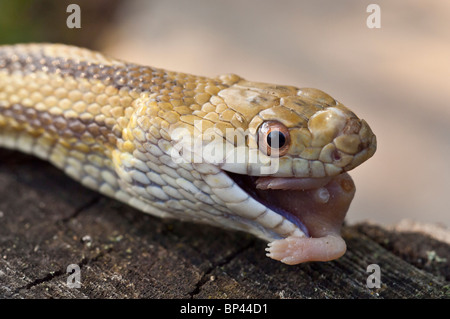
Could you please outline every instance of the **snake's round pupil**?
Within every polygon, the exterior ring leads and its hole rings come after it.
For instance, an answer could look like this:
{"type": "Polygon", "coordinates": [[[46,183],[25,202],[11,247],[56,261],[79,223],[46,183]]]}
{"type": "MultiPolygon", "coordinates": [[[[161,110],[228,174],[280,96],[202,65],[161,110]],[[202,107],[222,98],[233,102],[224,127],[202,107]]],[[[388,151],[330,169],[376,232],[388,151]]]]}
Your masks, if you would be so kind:
{"type": "Polygon", "coordinates": [[[283,133],[282,133],[279,131],[275,130],[270,132],[269,133],[267,136],[267,145],[271,147],[279,148],[283,147],[286,142],[286,139],[283,133]]]}

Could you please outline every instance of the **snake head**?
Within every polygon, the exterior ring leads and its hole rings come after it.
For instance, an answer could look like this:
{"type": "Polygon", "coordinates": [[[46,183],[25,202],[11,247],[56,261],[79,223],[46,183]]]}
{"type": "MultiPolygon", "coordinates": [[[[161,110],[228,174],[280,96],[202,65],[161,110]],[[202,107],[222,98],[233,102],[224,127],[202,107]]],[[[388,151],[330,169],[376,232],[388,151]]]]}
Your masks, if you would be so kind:
{"type": "Polygon", "coordinates": [[[251,155],[256,153],[259,161],[225,161],[222,169],[235,173],[251,175],[267,175],[281,177],[321,178],[337,176],[358,166],[372,156],[376,149],[376,138],[367,123],[342,104],[318,89],[306,88],[299,89],[291,86],[280,86],[244,81],[240,82],[218,93],[223,98],[227,106],[239,115],[246,127],[248,135],[245,143],[246,151],[251,155]],[[261,169],[269,164],[276,168],[271,171],[261,169]]]}
{"type": "Polygon", "coordinates": [[[220,91],[217,95],[226,107],[223,112],[227,112],[234,130],[233,135],[221,134],[226,145],[232,143],[231,152],[226,152],[218,166],[224,174],[215,174],[215,181],[224,180],[228,177],[234,182],[228,191],[224,188],[212,188],[215,193],[234,214],[234,221],[246,224],[246,230],[269,241],[268,256],[289,264],[295,264],[307,261],[328,261],[342,256],[347,248],[340,234],[340,229],[355,192],[355,186],[351,178],[346,172],[361,164],[373,155],[376,149],[376,138],[367,123],[342,104],[327,94],[317,89],[273,85],[236,79],[235,83],[220,91]],[[241,134],[246,137],[238,139],[241,134]]]}

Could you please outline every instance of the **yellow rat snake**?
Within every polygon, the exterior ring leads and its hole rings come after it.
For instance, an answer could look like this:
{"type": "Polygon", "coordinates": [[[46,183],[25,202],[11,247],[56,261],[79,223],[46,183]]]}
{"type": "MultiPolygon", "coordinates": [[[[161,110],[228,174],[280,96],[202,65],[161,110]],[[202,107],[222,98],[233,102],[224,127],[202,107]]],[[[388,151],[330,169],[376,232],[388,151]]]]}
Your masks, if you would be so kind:
{"type": "Polygon", "coordinates": [[[209,78],[123,62],[83,48],[56,44],[21,44],[0,46],[0,146],[22,151],[48,161],[85,186],[152,215],[204,223],[247,232],[268,241],[267,256],[288,264],[296,264],[307,261],[326,261],[338,258],[346,252],[346,245],[340,234],[342,223],[355,193],[355,185],[347,172],[370,158],[376,150],[376,139],[367,123],[339,102],[320,90],[251,82],[232,74],[209,78]]]}

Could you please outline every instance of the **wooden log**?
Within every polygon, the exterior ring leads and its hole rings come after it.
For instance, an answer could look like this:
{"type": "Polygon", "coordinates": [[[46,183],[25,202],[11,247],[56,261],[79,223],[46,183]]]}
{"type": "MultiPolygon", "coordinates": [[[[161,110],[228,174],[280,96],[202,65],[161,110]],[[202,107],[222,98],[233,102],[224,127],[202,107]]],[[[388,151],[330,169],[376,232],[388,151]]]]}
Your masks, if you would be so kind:
{"type": "Polygon", "coordinates": [[[0,298],[448,298],[450,294],[450,246],[446,239],[450,237],[450,231],[440,228],[440,241],[422,232],[428,228],[415,224],[411,231],[389,229],[366,223],[344,228],[344,237],[348,245],[348,252],[340,260],[324,263],[309,263],[291,267],[265,257],[265,243],[247,234],[194,224],[158,219],[91,191],[78,184],[50,165],[35,158],[7,150],[0,150],[0,298]],[[367,267],[371,264],[379,264],[381,273],[381,288],[367,288],[367,267]],[[71,288],[66,284],[70,274],[65,271],[71,263],[80,266],[81,288],[71,288]]]}

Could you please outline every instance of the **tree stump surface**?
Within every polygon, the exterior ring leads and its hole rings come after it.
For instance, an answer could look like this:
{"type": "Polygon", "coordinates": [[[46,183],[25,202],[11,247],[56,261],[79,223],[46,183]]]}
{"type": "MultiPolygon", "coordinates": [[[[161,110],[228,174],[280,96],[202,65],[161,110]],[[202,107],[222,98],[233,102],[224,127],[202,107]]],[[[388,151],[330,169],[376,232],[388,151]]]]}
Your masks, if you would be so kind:
{"type": "Polygon", "coordinates": [[[309,263],[293,266],[284,265],[265,256],[266,243],[244,233],[228,231],[208,226],[155,218],[85,188],[49,164],[32,157],[8,150],[0,150],[0,298],[244,298],[450,298],[450,231],[443,227],[413,223],[389,229],[369,223],[343,227],[343,234],[348,246],[347,252],[340,260],[324,263],[309,263]],[[367,278],[372,274],[366,270],[370,264],[379,264],[381,275],[381,288],[367,288],[367,278]],[[67,283],[70,275],[66,268],[73,264],[80,266],[81,288],[70,288],[67,283]]]}

